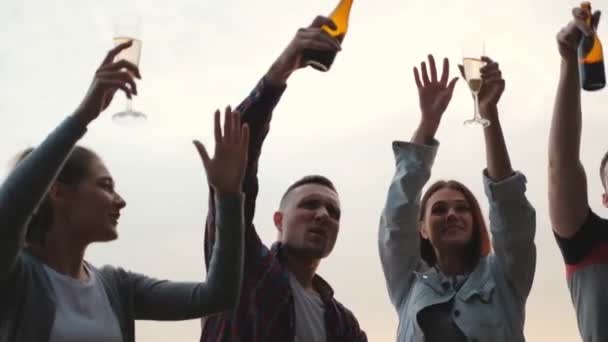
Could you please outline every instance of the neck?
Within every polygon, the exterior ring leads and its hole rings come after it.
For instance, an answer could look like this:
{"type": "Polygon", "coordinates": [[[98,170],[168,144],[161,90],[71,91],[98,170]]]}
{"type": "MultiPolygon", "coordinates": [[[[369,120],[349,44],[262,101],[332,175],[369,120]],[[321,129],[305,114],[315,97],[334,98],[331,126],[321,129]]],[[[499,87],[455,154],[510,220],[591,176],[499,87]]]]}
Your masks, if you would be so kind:
{"type": "Polygon", "coordinates": [[[469,257],[468,253],[464,249],[445,250],[440,252],[439,250],[435,249],[435,254],[437,257],[437,264],[443,273],[448,276],[462,275],[468,272],[470,267],[469,260],[468,262],[469,257]]]}
{"type": "Polygon", "coordinates": [[[318,268],[320,261],[319,259],[314,259],[295,255],[287,250],[286,264],[287,268],[304,288],[309,291],[315,291],[313,286],[312,281],[316,273],[316,269],[318,268]]]}
{"type": "Polygon", "coordinates": [[[33,250],[49,267],[61,274],[80,280],[85,280],[89,278],[84,267],[84,255],[88,244],[68,236],[60,231],[50,229],[48,233],[43,247],[34,247],[33,250]]]}

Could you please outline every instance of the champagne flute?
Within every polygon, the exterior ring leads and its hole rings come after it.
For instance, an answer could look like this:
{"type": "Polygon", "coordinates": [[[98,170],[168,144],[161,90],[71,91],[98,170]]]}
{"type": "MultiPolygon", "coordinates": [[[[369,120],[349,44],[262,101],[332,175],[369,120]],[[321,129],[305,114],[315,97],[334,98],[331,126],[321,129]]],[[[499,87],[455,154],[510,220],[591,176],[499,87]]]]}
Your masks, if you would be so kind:
{"type": "Polygon", "coordinates": [[[479,106],[478,95],[482,86],[481,69],[486,63],[482,61],[481,57],[485,55],[485,46],[483,42],[479,41],[472,41],[463,43],[463,61],[464,77],[473,96],[474,102],[474,118],[464,121],[464,125],[479,124],[483,127],[488,127],[491,123],[488,119],[482,118],[479,112],[479,106]]]}
{"type": "MultiPolygon", "coordinates": [[[[116,46],[132,40],[132,45],[126,49],[123,50],[116,56],[114,61],[125,60],[139,67],[142,45],[140,29],[140,18],[136,15],[123,15],[116,19],[114,23],[114,45],[116,46]]],[[[112,118],[114,122],[121,124],[135,124],[147,121],[147,116],[142,112],[133,109],[132,103],[132,99],[126,98],[126,110],[114,114],[112,118]]]]}

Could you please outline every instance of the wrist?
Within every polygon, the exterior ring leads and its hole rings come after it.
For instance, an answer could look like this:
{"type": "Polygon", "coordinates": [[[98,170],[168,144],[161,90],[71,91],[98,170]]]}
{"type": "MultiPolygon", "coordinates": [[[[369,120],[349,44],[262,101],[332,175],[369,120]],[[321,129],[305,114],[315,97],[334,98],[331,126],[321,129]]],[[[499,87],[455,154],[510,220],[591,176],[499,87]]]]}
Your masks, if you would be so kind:
{"type": "Polygon", "coordinates": [[[286,84],[287,80],[290,76],[293,71],[285,67],[284,64],[279,61],[275,61],[266,73],[265,77],[271,85],[278,86],[282,86],[286,84]]]}
{"type": "Polygon", "coordinates": [[[431,145],[433,141],[439,126],[439,122],[427,121],[422,120],[419,124],[416,130],[412,139],[413,143],[431,145]]]}
{"type": "Polygon", "coordinates": [[[85,126],[86,126],[91,122],[92,122],[94,118],[90,113],[89,115],[88,111],[81,108],[78,108],[72,115],[75,119],[85,126]]]}
{"type": "Polygon", "coordinates": [[[484,117],[493,119],[498,117],[498,112],[497,105],[493,104],[494,105],[480,105],[479,110],[481,115],[484,117]]]}
{"type": "Polygon", "coordinates": [[[240,186],[236,187],[232,187],[220,188],[213,186],[215,192],[215,196],[220,197],[231,197],[240,195],[242,193],[241,188],[240,186]]]}

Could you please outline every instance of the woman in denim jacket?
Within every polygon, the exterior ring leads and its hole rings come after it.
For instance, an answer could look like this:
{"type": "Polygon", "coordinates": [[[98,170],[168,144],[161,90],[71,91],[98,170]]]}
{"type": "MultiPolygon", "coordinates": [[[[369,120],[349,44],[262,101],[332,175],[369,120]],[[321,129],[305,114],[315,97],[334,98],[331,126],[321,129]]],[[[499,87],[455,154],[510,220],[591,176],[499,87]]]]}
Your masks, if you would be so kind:
{"type": "Polygon", "coordinates": [[[439,181],[430,186],[421,200],[421,190],[429,178],[432,165],[439,145],[435,137],[442,115],[450,101],[457,78],[448,81],[449,67],[448,60],[444,59],[442,76],[438,79],[433,57],[429,56],[429,74],[426,63],[422,62],[420,71],[414,67],[414,74],[419,94],[422,115],[419,126],[410,142],[394,142],[393,147],[396,163],[396,171],[389,188],[386,204],[381,217],[379,233],[379,250],[390,298],[399,315],[397,341],[418,342],[450,341],[507,342],[524,341],[525,304],[532,285],[536,264],[535,231],[535,210],[525,197],[526,181],[524,175],[512,170],[499,120],[497,105],[505,86],[498,64],[485,56],[479,102],[481,115],[492,123],[484,129],[487,163],[487,168],[483,173],[483,181],[490,208],[491,242],[478,202],[470,190],[458,181],[439,181]]]}

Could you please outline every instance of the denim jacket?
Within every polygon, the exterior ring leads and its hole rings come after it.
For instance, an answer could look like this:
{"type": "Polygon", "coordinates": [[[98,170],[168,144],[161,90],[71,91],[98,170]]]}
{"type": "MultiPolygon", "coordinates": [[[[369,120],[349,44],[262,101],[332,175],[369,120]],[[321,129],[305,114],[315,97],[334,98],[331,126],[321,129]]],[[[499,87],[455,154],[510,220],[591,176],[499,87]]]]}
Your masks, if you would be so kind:
{"type": "Polygon", "coordinates": [[[418,213],[420,208],[421,190],[430,177],[430,172],[439,143],[429,146],[394,141],[393,146],[396,163],[396,171],[389,188],[386,204],[381,217],[379,232],[379,250],[390,299],[397,311],[399,318],[397,341],[408,342],[424,342],[425,338],[417,319],[421,310],[437,304],[453,301],[452,319],[469,341],[486,342],[513,342],[524,341],[525,304],[533,282],[536,260],[536,250],[534,242],[535,228],[535,211],[525,196],[526,180],[522,173],[517,172],[512,176],[499,182],[494,182],[484,175],[483,180],[490,207],[490,229],[492,237],[493,253],[482,257],[463,285],[457,291],[445,283],[445,278],[436,269],[427,265],[420,257],[420,238],[418,230],[418,213]]]}

